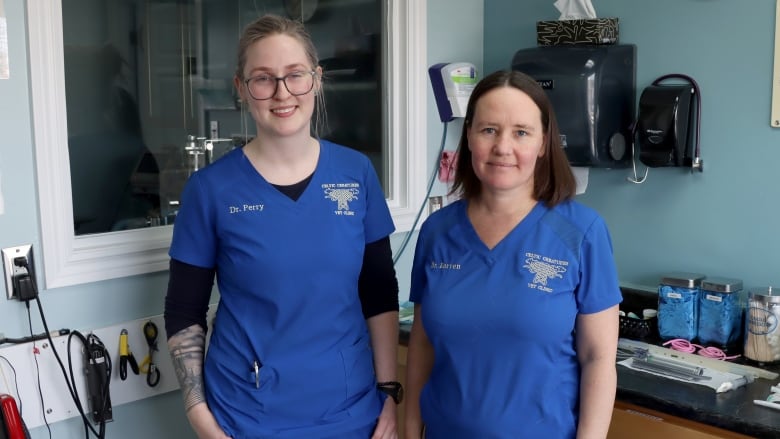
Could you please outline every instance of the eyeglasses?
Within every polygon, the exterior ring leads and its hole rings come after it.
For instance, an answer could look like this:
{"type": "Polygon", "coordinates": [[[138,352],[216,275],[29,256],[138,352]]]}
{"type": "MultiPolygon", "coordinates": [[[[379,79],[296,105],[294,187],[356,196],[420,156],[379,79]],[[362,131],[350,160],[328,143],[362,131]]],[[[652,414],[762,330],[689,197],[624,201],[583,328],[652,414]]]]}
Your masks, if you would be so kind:
{"type": "Polygon", "coordinates": [[[308,93],[313,89],[316,72],[312,71],[294,71],[282,77],[276,77],[266,74],[262,74],[249,78],[244,81],[248,91],[251,97],[256,100],[266,100],[271,98],[276,94],[279,82],[283,82],[288,92],[294,96],[300,96],[308,93]]]}

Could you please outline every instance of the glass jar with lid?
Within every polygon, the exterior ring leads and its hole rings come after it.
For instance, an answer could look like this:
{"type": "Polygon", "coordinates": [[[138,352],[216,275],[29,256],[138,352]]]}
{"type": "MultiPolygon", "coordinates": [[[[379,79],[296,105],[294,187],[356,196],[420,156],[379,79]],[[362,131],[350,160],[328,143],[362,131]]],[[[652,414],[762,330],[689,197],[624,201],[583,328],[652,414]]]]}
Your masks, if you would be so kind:
{"type": "Polygon", "coordinates": [[[697,337],[698,325],[699,298],[701,282],[706,276],[701,274],[680,272],[667,274],[661,279],[658,290],[659,299],[658,312],[658,321],[659,335],[663,340],[676,339],[683,339],[691,341],[697,337]]]}
{"type": "Polygon", "coordinates": [[[762,363],[775,363],[780,362],[780,291],[774,290],[771,286],[764,288],[751,288],[748,293],[747,306],[745,312],[744,354],[746,358],[762,363]]]}
{"type": "Polygon", "coordinates": [[[741,292],[743,288],[742,280],[727,278],[707,278],[702,281],[699,305],[698,336],[699,342],[703,344],[716,344],[725,349],[738,341],[742,331],[743,304],[741,298],[741,292]]]}

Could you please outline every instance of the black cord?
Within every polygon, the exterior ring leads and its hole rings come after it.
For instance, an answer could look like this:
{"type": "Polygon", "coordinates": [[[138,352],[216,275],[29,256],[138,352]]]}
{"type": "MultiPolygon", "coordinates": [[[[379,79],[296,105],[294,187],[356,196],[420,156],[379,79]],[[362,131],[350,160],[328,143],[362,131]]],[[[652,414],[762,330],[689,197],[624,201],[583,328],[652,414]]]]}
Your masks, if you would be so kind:
{"type": "MultiPolygon", "coordinates": [[[[53,341],[49,338],[54,353],[64,377],[72,399],[82,419],[85,429],[85,438],[89,439],[90,432],[100,439],[104,438],[104,422],[100,423],[100,431],[96,430],[90,422],[85,412],[79,396],[73,371],[73,362],[71,354],[71,341],[74,336],[80,339],[85,349],[89,348],[89,341],[78,331],[75,330],[70,332],[67,343],[68,361],[70,376],[68,374],[60,357],[53,345],[53,341]]],[[[45,327],[47,326],[39,298],[35,296],[41,313],[41,318],[45,327]]],[[[48,328],[45,332],[49,333],[48,328]]]]}
{"type": "Polygon", "coordinates": [[[94,430],[85,414],[77,388],[75,385],[75,377],[73,373],[73,362],[71,354],[71,342],[74,337],[78,337],[86,350],[89,341],[78,331],[72,331],[68,337],[66,348],[68,355],[68,362],[70,377],[66,376],[66,381],[72,393],[71,396],[82,418],[82,421],[85,427],[85,437],[89,439],[89,434],[90,430],[97,436],[99,437],[99,433],[94,430]]]}
{"type": "Polygon", "coordinates": [[[701,96],[700,89],[697,82],[691,77],[685,74],[674,73],[670,74],[667,74],[657,78],[653,81],[652,85],[660,85],[661,82],[667,79],[682,79],[688,81],[694,90],[696,102],[696,134],[695,149],[693,165],[699,164],[700,154],[700,138],[701,116],[701,96]]]}
{"type": "MultiPolygon", "coordinates": [[[[49,330],[41,302],[39,297],[37,285],[34,276],[30,276],[34,293],[34,298],[37,304],[41,320],[48,340],[61,371],[65,379],[71,397],[85,425],[85,437],[89,439],[89,432],[91,432],[100,439],[103,439],[105,432],[104,425],[101,425],[101,431],[99,432],[94,429],[90,423],[84,411],[76,390],[75,384],[75,380],[70,380],[60,356],[51,337],[51,331],[49,330]]],[[[20,265],[29,271],[28,261],[24,258],[20,265]]],[[[70,363],[70,342],[71,337],[76,331],[72,331],[68,343],[68,358],[70,363]]],[[[25,301],[29,315],[29,300],[25,301]]],[[[89,345],[85,343],[85,349],[89,345]]],[[[87,340],[81,336],[83,341],[87,340]]],[[[72,362],[71,365],[71,373],[72,371],[72,362]]]]}
{"type": "MultiPolygon", "coordinates": [[[[44,399],[42,392],[41,386],[40,375],[40,367],[38,361],[39,350],[33,341],[33,357],[36,367],[37,391],[38,389],[39,398],[41,406],[41,414],[49,434],[49,438],[53,437],[52,436],[50,426],[47,419],[46,415],[44,399]]],[[[29,306],[29,302],[26,302],[27,313],[30,332],[31,336],[33,335],[32,321],[30,308],[29,306]]],[[[53,344],[51,348],[54,348],[53,344]]]]}
{"type": "Polygon", "coordinates": [[[16,371],[12,363],[4,356],[0,355],[0,359],[4,360],[13,372],[14,376],[15,395],[18,402],[17,406],[20,419],[25,434],[25,438],[31,438],[26,422],[24,421],[23,410],[23,403],[19,389],[18,376],[16,371]]]}
{"type": "Polygon", "coordinates": [[[21,396],[19,390],[17,373],[12,363],[4,356],[0,355],[0,359],[4,360],[8,365],[12,371],[14,375],[14,383],[16,391],[16,395],[18,399],[18,409],[21,417],[23,417],[22,414],[23,413],[21,396]]]}
{"type": "MultiPolygon", "coordinates": [[[[100,386],[100,400],[98,407],[101,418],[100,422],[101,432],[104,432],[106,411],[111,409],[110,402],[110,382],[112,371],[112,364],[111,357],[102,341],[97,335],[91,333],[87,336],[88,346],[88,351],[90,355],[88,362],[94,360],[92,356],[96,350],[103,360],[105,365],[105,376],[99,377],[99,382],[105,384],[100,386]]],[[[100,433],[102,438],[104,433],[100,433]]]]}
{"type": "Polygon", "coordinates": [[[426,194],[410,229],[407,233],[397,253],[393,259],[393,265],[396,265],[399,259],[403,253],[413,233],[421,215],[427,204],[440,163],[441,158],[445,145],[447,132],[448,122],[443,122],[443,131],[437,158],[434,162],[434,166],[432,172],[428,185],[426,194]]]}
{"type": "MultiPolygon", "coordinates": [[[[22,344],[32,342],[34,341],[47,339],[47,334],[43,333],[33,335],[19,338],[0,338],[0,344],[22,344]]],[[[70,333],[70,329],[60,329],[53,335],[57,336],[66,335],[70,333]]]]}

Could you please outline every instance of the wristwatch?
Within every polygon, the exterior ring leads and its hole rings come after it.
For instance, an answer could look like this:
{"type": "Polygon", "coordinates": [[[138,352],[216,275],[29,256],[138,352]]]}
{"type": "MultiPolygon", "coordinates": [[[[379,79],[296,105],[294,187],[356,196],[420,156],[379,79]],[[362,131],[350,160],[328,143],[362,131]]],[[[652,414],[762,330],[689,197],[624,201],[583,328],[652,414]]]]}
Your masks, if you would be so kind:
{"type": "Polygon", "coordinates": [[[403,400],[403,387],[400,382],[394,381],[390,381],[388,382],[381,382],[377,383],[377,388],[384,393],[388,395],[393,399],[396,404],[400,404],[403,400]]]}

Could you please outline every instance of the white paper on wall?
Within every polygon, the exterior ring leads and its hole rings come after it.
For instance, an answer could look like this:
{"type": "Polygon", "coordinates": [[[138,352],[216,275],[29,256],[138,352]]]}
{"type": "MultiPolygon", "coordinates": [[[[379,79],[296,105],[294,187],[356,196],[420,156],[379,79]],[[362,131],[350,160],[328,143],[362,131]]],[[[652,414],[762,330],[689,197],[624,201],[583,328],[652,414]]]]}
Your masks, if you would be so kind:
{"type": "Polygon", "coordinates": [[[4,9],[4,0],[0,0],[0,79],[8,79],[10,74],[9,68],[8,45],[6,17],[4,9]]]}
{"type": "Polygon", "coordinates": [[[584,193],[586,190],[588,185],[589,169],[591,168],[585,167],[571,167],[574,174],[576,183],[576,194],[578,195],[584,193]]]}

